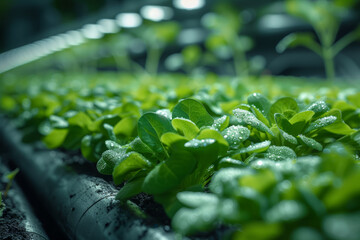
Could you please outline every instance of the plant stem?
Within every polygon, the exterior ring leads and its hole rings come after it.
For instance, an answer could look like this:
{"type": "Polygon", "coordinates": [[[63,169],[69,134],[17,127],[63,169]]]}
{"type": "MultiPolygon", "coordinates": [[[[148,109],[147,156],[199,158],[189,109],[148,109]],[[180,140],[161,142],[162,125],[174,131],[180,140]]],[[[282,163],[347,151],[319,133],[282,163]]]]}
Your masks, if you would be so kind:
{"type": "Polygon", "coordinates": [[[146,64],[145,67],[146,71],[152,75],[156,75],[158,70],[158,66],[160,58],[161,53],[161,49],[159,48],[154,47],[150,47],[148,51],[148,55],[146,60],[146,64]]]}
{"type": "Polygon", "coordinates": [[[341,50],[342,50],[347,46],[353,42],[357,40],[358,36],[357,37],[356,31],[353,31],[349,33],[336,42],[333,46],[333,53],[335,57],[341,50]]]}
{"type": "Polygon", "coordinates": [[[323,49],[323,56],[325,68],[326,74],[327,79],[331,81],[334,81],[335,77],[335,73],[334,60],[333,50],[331,46],[324,46],[323,49]]]}
{"type": "Polygon", "coordinates": [[[246,58],[246,56],[244,52],[243,51],[235,50],[234,53],[234,65],[236,73],[236,74],[238,77],[243,76],[246,78],[249,76],[247,63],[246,58]]]}

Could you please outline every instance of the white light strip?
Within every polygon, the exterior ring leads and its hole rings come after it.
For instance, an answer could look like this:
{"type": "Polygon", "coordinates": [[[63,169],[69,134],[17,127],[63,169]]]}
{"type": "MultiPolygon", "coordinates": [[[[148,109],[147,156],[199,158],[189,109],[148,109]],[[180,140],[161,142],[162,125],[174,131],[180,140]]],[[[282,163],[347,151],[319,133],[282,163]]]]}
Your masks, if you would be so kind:
{"type": "MultiPolygon", "coordinates": [[[[81,30],[72,30],[65,33],[53,36],[39,41],[16,48],[0,54],[0,73],[2,73],[31,62],[48,55],[62,50],[72,46],[76,46],[86,42],[86,39],[97,39],[101,38],[108,33],[115,33],[119,31],[121,27],[128,28],[132,28],[140,26],[142,22],[142,19],[140,15],[136,13],[122,13],[117,15],[116,19],[101,19],[95,24],[85,24],[81,30]]],[[[169,12],[164,14],[164,18],[170,17],[169,12]]],[[[163,10],[166,9],[165,12],[170,9],[163,6],[163,10]]]]}
{"type": "Polygon", "coordinates": [[[143,18],[154,21],[159,22],[157,21],[168,20],[172,18],[174,13],[173,12],[172,8],[168,7],[160,6],[149,5],[142,7],[140,10],[140,12],[143,18]]]}
{"type": "Polygon", "coordinates": [[[85,24],[81,30],[82,35],[86,38],[89,39],[98,39],[102,38],[104,34],[101,31],[99,25],[95,24],[85,24]]]}
{"type": "Polygon", "coordinates": [[[140,15],[136,13],[121,13],[116,16],[116,21],[119,26],[125,28],[134,28],[140,26],[142,23],[142,19],[140,15]]]}
{"type": "Polygon", "coordinates": [[[99,26],[99,30],[103,33],[115,33],[119,31],[120,29],[115,20],[113,19],[102,19],[97,22],[97,23],[99,26]]]}
{"type": "Polygon", "coordinates": [[[199,9],[205,6],[205,0],[173,0],[173,6],[179,9],[192,10],[199,9]]]}

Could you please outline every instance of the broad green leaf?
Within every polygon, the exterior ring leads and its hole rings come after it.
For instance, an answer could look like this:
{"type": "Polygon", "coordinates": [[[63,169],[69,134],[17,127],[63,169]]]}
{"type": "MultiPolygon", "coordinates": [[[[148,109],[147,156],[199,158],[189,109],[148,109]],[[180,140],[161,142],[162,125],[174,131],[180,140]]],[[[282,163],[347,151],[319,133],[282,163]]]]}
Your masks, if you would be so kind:
{"type": "Polygon", "coordinates": [[[72,150],[79,149],[81,146],[81,142],[82,138],[88,134],[90,132],[86,129],[82,128],[78,126],[70,125],[68,129],[68,133],[65,138],[62,144],[62,148],[63,147],[66,149],[74,149],[72,150]]]}
{"type": "Polygon", "coordinates": [[[180,202],[181,203],[187,207],[192,208],[196,208],[209,204],[214,205],[218,204],[219,200],[217,196],[215,194],[199,192],[193,192],[185,191],[177,194],[177,198],[180,202]]]}
{"type": "Polygon", "coordinates": [[[113,115],[107,114],[109,115],[104,115],[98,118],[91,124],[90,129],[91,131],[96,132],[102,132],[103,134],[107,134],[107,130],[104,128],[104,124],[107,124],[111,126],[115,126],[121,119],[119,115],[113,115]]]}
{"type": "Polygon", "coordinates": [[[282,137],[288,142],[295,145],[297,144],[297,140],[296,139],[293,135],[295,135],[295,136],[300,133],[299,128],[295,128],[282,114],[278,113],[275,114],[275,118],[276,126],[277,126],[282,137]]]}
{"type": "Polygon", "coordinates": [[[67,129],[55,129],[51,131],[49,135],[45,136],[43,139],[43,141],[48,148],[52,149],[60,147],[63,143],[67,135],[69,130],[67,129]]]}
{"type": "Polygon", "coordinates": [[[310,121],[314,115],[315,113],[312,111],[303,111],[296,114],[291,118],[290,117],[289,121],[292,125],[296,125],[296,124],[304,122],[305,123],[310,121]]]}
{"type": "Polygon", "coordinates": [[[326,112],[330,110],[330,109],[324,101],[318,101],[314,103],[307,108],[307,111],[312,111],[316,114],[313,117],[315,118],[326,112]]]}
{"type": "Polygon", "coordinates": [[[329,132],[341,135],[348,135],[353,133],[357,131],[355,130],[350,128],[342,119],[342,113],[340,110],[336,109],[331,109],[331,110],[322,115],[321,117],[334,116],[337,118],[335,122],[328,126],[324,127],[324,131],[325,130],[329,132]]]}
{"type": "Polygon", "coordinates": [[[220,131],[223,131],[227,126],[228,128],[229,122],[230,124],[230,120],[229,116],[224,115],[224,116],[221,117],[217,119],[216,118],[212,126],[212,128],[214,128],[220,131]]]}
{"type": "Polygon", "coordinates": [[[246,166],[243,161],[238,160],[230,158],[231,157],[225,157],[220,160],[217,166],[217,168],[218,170],[223,168],[227,168],[231,167],[236,168],[241,168],[246,166]]]}
{"type": "Polygon", "coordinates": [[[128,182],[120,189],[116,196],[116,199],[123,202],[140,193],[141,193],[142,189],[142,186],[145,178],[144,177],[140,177],[140,178],[135,179],[128,182]]]}
{"type": "Polygon", "coordinates": [[[312,111],[304,111],[294,115],[291,119],[290,117],[289,123],[292,124],[292,132],[294,136],[298,135],[298,134],[302,133],[306,125],[310,122],[312,118],[315,113],[312,111]]]}
{"type": "Polygon", "coordinates": [[[278,99],[276,102],[271,105],[269,115],[270,119],[274,124],[275,120],[274,118],[275,113],[280,113],[284,115],[285,117],[289,119],[294,116],[298,111],[299,113],[299,108],[297,103],[294,98],[288,97],[285,97],[278,99]]]}
{"type": "Polygon", "coordinates": [[[126,149],[122,149],[122,151],[106,150],[108,151],[103,152],[103,153],[100,159],[97,165],[98,171],[100,172],[99,168],[100,169],[110,169],[111,167],[111,172],[106,174],[112,174],[112,169],[122,160],[126,153],[126,149]],[[104,166],[105,163],[108,166],[104,166]],[[101,160],[101,163],[99,163],[100,162],[101,160]]]}
{"type": "Polygon", "coordinates": [[[137,130],[137,118],[132,116],[131,116],[121,119],[114,127],[114,132],[116,136],[122,135],[127,137],[131,137],[135,135],[137,130]]]}
{"type": "Polygon", "coordinates": [[[346,111],[355,111],[357,108],[353,105],[343,100],[339,100],[334,103],[332,107],[335,109],[339,109],[343,114],[346,111]]]}
{"type": "Polygon", "coordinates": [[[195,138],[200,131],[200,130],[191,120],[182,118],[173,118],[171,122],[173,127],[174,127],[177,132],[182,135],[189,140],[195,138]]]}
{"type": "Polygon", "coordinates": [[[305,145],[319,151],[322,151],[323,148],[321,144],[315,140],[311,138],[307,137],[303,135],[299,135],[298,137],[300,138],[305,145]]]}
{"type": "Polygon", "coordinates": [[[78,112],[77,114],[68,119],[68,120],[69,125],[77,126],[83,129],[89,130],[91,127],[91,126],[93,123],[89,116],[83,112],[78,112]]]}
{"type": "Polygon", "coordinates": [[[240,109],[235,109],[233,112],[240,124],[245,125],[249,125],[254,128],[255,128],[260,131],[269,133],[269,134],[273,135],[272,131],[262,122],[256,118],[254,114],[248,111],[240,109]]]}
{"type": "Polygon", "coordinates": [[[121,108],[120,112],[116,113],[114,111],[114,114],[117,114],[121,116],[122,117],[132,116],[139,117],[141,116],[141,110],[137,103],[133,102],[128,102],[121,106],[121,108]]]}
{"type": "Polygon", "coordinates": [[[175,215],[172,220],[172,227],[178,232],[185,235],[193,234],[194,233],[207,231],[214,227],[216,222],[218,221],[217,216],[218,218],[218,205],[207,204],[195,209],[181,208],[175,215]]]}
{"type": "Polygon", "coordinates": [[[112,174],[114,167],[113,165],[109,164],[107,164],[103,158],[100,158],[99,161],[97,161],[96,167],[99,173],[100,173],[104,175],[112,175],[112,174]]]}
{"type": "Polygon", "coordinates": [[[177,154],[173,155],[167,160],[157,165],[154,169],[149,172],[144,181],[143,187],[143,191],[147,193],[155,195],[164,193],[172,189],[178,185],[182,181],[184,177],[193,172],[197,162],[191,154],[183,151],[183,154],[177,154]]]}
{"type": "Polygon", "coordinates": [[[265,157],[275,161],[279,160],[292,159],[296,159],[296,154],[291,148],[284,146],[270,146],[265,154],[265,157]]]}
{"type": "Polygon", "coordinates": [[[220,104],[221,110],[222,108],[225,113],[229,113],[230,114],[235,109],[240,107],[238,106],[242,103],[241,102],[237,100],[232,100],[234,101],[225,102],[221,102],[220,104]]]}
{"type": "Polygon", "coordinates": [[[312,131],[320,129],[328,126],[334,123],[337,119],[337,117],[333,116],[327,116],[329,117],[325,117],[318,119],[315,121],[309,124],[309,126],[305,129],[304,133],[308,133],[312,131]]]}
{"type": "Polygon", "coordinates": [[[216,130],[212,129],[204,129],[203,128],[196,138],[200,140],[205,139],[212,139],[216,140],[219,145],[219,148],[220,154],[225,154],[228,149],[229,145],[229,144],[220,133],[216,130]]]}
{"type": "Polygon", "coordinates": [[[253,106],[251,106],[251,110],[256,117],[268,127],[270,127],[270,125],[269,121],[257,107],[253,106]]]}
{"type": "Polygon", "coordinates": [[[276,125],[282,130],[289,134],[293,135],[297,135],[298,129],[294,129],[293,125],[281,114],[279,113],[275,113],[274,117],[276,125]]]}
{"type": "Polygon", "coordinates": [[[184,145],[186,149],[192,153],[194,155],[201,166],[202,170],[206,169],[218,159],[220,144],[214,139],[204,139],[200,140],[198,139],[194,139],[189,141],[184,145]]]}
{"type": "Polygon", "coordinates": [[[184,144],[189,140],[186,138],[176,133],[170,132],[163,134],[160,139],[163,144],[168,146],[174,150],[183,150],[184,146],[184,144]]]}
{"type": "Polygon", "coordinates": [[[148,147],[149,146],[144,143],[144,141],[143,143],[139,137],[137,137],[129,144],[131,149],[134,151],[144,154],[154,154],[153,150],[148,147]]]}
{"type": "Polygon", "coordinates": [[[140,170],[150,168],[151,164],[147,159],[140,154],[136,152],[130,152],[125,155],[124,155],[119,163],[117,163],[115,167],[112,176],[113,174],[113,179],[115,184],[120,184],[125,180],[129,179],[129,174],[131,174],[140,170]]]}
{"type": "Polygon", "coordinates": [[[161,155],[165,154],[165,150],[162,145],[160,141],[161,136],[165,133],[170,132],[176,132],[173,128],[169,119],[161,115],[153,113],[146,113],[139,119],[138,124],[138,133],[141,140],[143,142],[147,145],[156,153],[161,155]]]}
{"type": "Polygon", "coordinates": [[[293,136],[280,129],[280,132],[283,138],[288,142],[292,144],[296,145],[298,144],[297,139],[293,136]]]}
{"type": "Polygon", "coordinates": [[[233,154],[233,155],[238,154],[249,153],[258,153],[266,151],[269,147],[271,143],[272,142],[268,141],[269,140],[258,143],[255,143],[248,146],[249,147],[242,148],[238,150],[236,150],[233,154]]]}
{"type": "Polygon", "coordinates": [[[108,149],[108,150],[112,150],[118,152],[122,152],[124,149],[124,147],[123,147],[116,142],[111,140],[107,140],[106,139],[105,144],[108,149]]]}
{"type": "Polygon", "coordinates": [[[247,101],[250,106],[252,105],[256,107],[265,117],[267,117],[269,113],[271,104],[270,103],[268,99],[261,94],[259,93],[252,93],[247,99],[247,101]]]}
{"type": "Polygon", "coordinates": [[[250,135],[250,131],[248,128],[241,126],[236,125],[232,125],[221,132],[222,135],[232,148],[236,148],[238,147],[240,143],[244,142],[250,135]]]}
{"type": "Polygon", "coordinates": [[[203,105],[198,101],[193,99],[184,99],[179,102],[174,108],[172,113],[172,117],[173,119],[178,118],[183,118],[191,120],[193,122],[200,128],[204,126],[210,126],[214,123],[214,119],[212,117],[207,111],[203,105]]]}
{"type": "Polygon", "coordinates": [[[88,160],[92,162],[95,162],[99,159],[96,159],[93,153],[94,149],[94,143],[93,139],[91,135],[86,135],[81,141],[81,154],[88,160]]]}
{"type": "Polygon", "coordinates": [[[117,139],[115,135],[113,126],[110,125],[105,123],[103,127],[106,131],[108,138],[113,141],[116,141],[117,139]]]}

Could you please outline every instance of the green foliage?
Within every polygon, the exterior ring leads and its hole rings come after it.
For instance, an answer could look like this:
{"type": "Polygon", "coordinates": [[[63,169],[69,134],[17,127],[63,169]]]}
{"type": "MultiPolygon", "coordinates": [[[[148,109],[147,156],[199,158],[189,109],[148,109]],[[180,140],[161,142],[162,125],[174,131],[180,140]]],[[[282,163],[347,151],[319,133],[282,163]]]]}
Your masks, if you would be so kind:
{"type": "MultiPolygon", "coordinates": [[[[172,227],[181,234],[189,235],[223,226],[231,232],[231,236],[238,239],[321,239],[344,239],[331,228],[336,220],[352,228],[338,227],[350,240],[358,236],[356,221],[358,219],[360,191],[354,182],[359,182],[360,120],[360,98],[355,85],[345,89],[341,86],[334,87],[313,83],[288,84],[283,78],[280,82],[259,79],[256,83],[244,80],[235,84],[227,78],[215,78],[211,75],[197,79],[167,75],[163,77],[151,78],[145,77],[134,81],[134,77],[122,76],[120,81],[109,81],[109,85],[94,87],[74,86],[76,81],[63,82],[61,78],[50,90],[33,83],[34,91],[19,84],[11,88],[8,82],[0,91],[17,103],[10,111],[19,129],[29,137],[36,133],[37,138],[26,138],[33,141],[41,139],[50,148],[57,148],[81,150],[82,155],[94,164],[100,173],[111,176],[115,184],[120,186],[116,198],[123,203],[140,193],[152,195],[153,199],[162,205],[165,211],[172,220],[172,227]],[[260,85],[267,91],[257,92],[260,85]],[[179,81],[169,81],[170,76],[179,81]],[[59,87],[66,83],[70,86],[59,87]]],[[[90,84],[107,83],[103,75],[90,84]]]]}
{"type": "Polygon", "coordinates": [[[281,53],[287,49],[302,46],[308,48],[323,58],[327,78],[332,81],[335,77],[334,59],[336,55],[351,43],[360,39],[359,28],[356,29],[336,41],[336,37],[339,30],[341,18],[355,3],[355,1],[326,1],[318,0],[314,1],[308,0],[286,0],[286,9],[288,13],[305,21],[312,26],[315,31],[317,38],[311,33],[292,33],[282,39],[276,47],[277,51],[281,53]]]}

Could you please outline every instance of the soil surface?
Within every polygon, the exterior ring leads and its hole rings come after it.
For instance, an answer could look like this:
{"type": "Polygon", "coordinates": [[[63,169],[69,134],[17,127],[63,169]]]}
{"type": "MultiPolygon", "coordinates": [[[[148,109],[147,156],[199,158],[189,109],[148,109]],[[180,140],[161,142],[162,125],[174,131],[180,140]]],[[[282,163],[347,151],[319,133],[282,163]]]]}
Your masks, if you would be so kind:
{"type": "Polygon", "coordinates": [[[146,214],[154,219],[155,219],[160,223],[164,225],[168,225],[172,224],[170,219],[166,214],[162,206],[154,201],[152,196],[149,195],[145,193],[141,193],[131,198],[132,203],[133,202],[141,208],[146,214]]]}
{"type": "MultiPolygon", "coordinates": [[[[24,240],[32,238],[27,232],[23,221],[27,219],[24,214],[16,208],[16,204],[10,196],[4,197],[3,195],[3,202],[7,208],[3,211],[3,215],[0,219],[0,240],[24,240]]],[[[0,182],[0,188],[1,190],[5,189],[6,185],[4,182],[0,182]]],[[[0,174],[1,178],[3,175],[1,172],[0,174]]]]}

